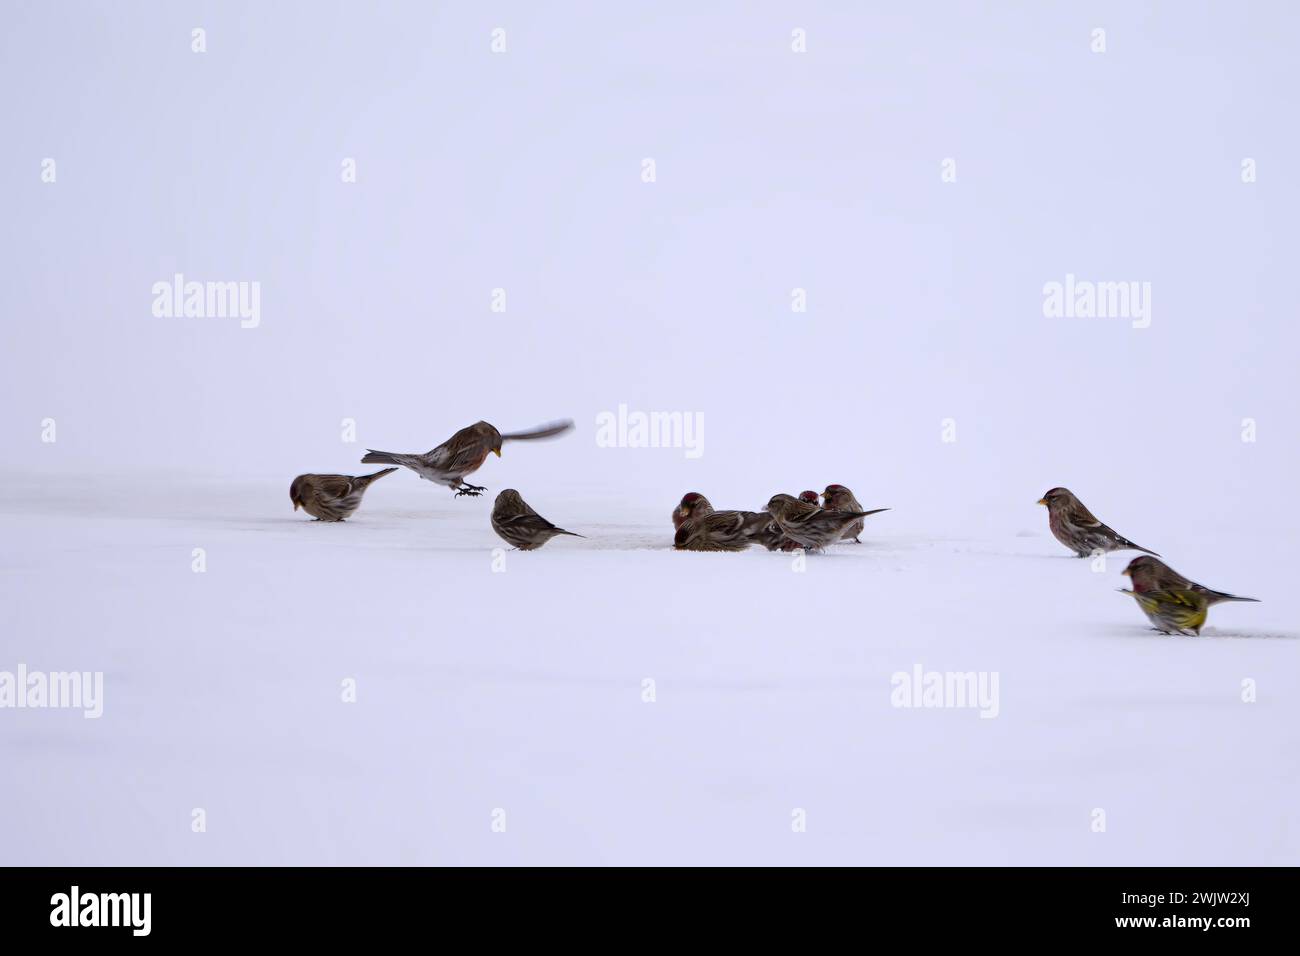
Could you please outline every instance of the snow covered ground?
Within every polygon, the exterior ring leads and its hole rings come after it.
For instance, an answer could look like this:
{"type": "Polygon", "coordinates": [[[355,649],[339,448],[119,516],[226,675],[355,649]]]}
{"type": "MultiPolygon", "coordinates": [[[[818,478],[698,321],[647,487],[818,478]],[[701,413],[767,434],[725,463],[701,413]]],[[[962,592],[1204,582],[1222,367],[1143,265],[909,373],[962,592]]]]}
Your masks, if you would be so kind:
{"type": "Polygon", "coordinates": [[[1099,574],[1058,547],[1031,499],[1014,503],[1021,519],[999,535],[936,534],[903,509],[875,518],[864,543],[809,557],[802,573],[789,555],[672,553],[666,500],[649,510],[575,498],[534,499],[540,511],[591,538],[555,540],[537,553],[508,552],[496,573],[487,500],[462,500],[402,472],[379,483],[350,523],[318,524],[290,511],[286,481],[112,480],[88,496],[81,482],[10,480],[1,512],[4,665],[104,671],[103,717],[37,709],[0,712],[0,746],[7,768],[0,832],[6,862],[41,864],[409,863],[1279,864],[1297,861],[1295,760],[1300,752],[1300,634],[1286,613],[1289,569],[1207,559],[1203,581],[1263,596],[1266,603],[1216,608],[1203,639],[1159,637],[1117,588],[1124,557],[1099,574]],[[891,675],[923,669],[998,673],[998,712],[891,707],[891,675]],[[193,809],[206,811],[206,833],[191,832],[193,809]],[[1241,701],[1245,678],[1257,681],[1257,702],[1241,701]],[[193,572],[193,548],[206,551],[206,571],[193,572]],[[355,704],[342,701],[344,680],[355,680],[355,704]],[[1105,810],[1105,833],[1092,832],[1095,809],[1105,810]]]}
{"type": "Polygon", "coordinates": [[[1290,3],[886,4],[668,0],[635,8],[602,3],[89,2],[7,5],[0,18],[0,210],[0,672],[103,672],[103,713],[0,708],[0,863],[798,863],[1295,864],[1300,858],[1300,622],[1296,613],[1300,391],[1296,383],[1300,127],[1289,121],[1300,84],[1300,9],[1290,3]],[[564,416],[578,427],[561,440],[508,446],[472,478],[494,492],[512,486],[553,522],[587,535],[494,562],[489,499],[461,500],[404,472],[380,480],[353,521],[319,525],[290,510],[288,483],[303,471],[359,473],[365,448],[423,452],[479,418],[514,431],[564,416]],[[841,482],[872,508],[866,543],[819,556],[674,554],[668,512],[687,490],[740,508],[841,482]],[[1051,539],[1039,495],[1067,485],[1102,519],[1202,584],[1262,599],[1215,608],[1201,639],[1158,637],[1120,588],[1124,554],[1095,571],[1051,539]],[[915,670],[997,677],[997,711],[893,707],[891,678],[915,670]],[[693,447],[639,448],[601,441],[597,420],[620,411],[686,415],[693,447]],[[256,317],[158,308],[177,277],[257,294],[256,317]],[[1064,288],[1111,291],[1106,309],[1057,307],[1064,288]]]}

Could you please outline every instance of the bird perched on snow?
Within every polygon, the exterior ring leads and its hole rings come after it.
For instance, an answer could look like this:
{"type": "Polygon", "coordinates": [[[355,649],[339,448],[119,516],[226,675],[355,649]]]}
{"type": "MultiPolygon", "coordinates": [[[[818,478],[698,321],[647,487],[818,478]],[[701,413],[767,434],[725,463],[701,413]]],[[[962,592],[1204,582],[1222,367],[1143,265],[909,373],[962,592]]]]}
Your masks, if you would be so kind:
{"type": "Polygon", "coordinates": [[[295,511],[300,507],[317,520],[328,521],[343,521],[354,513],[360,505],[365,492],[372,482],[397,470],[396,468],[387,468],[369,475],[357,477],[331,474],[305,474],[297,476],[291,484],[290,495],[295,511]]]}
{"type": "Polygon", "coordinates": [[[694,540],[687,535],[675,540],[675,547],[681,550],[742,550],[743,548],[696,546],[714,538],[724,540],[729,545],[737,542],[730,541],[732,529],[749,543],[760,545],[769,550],[777,550],[790,543],[775,525],[771,515],[765,512],[737,511],[716,512],[707,498],[695,491],[685,494],[672,516],[675,530],[679,531],[687,521],[699,521],[706,516],[714,514],[739,515],[742,519],[738,522],[731,520],[716,522],[706,530],[696,528],[694,540]],[[692,546],[684,547],[688,540],[692,541],[692,546]]]}
{"type": "Polygon", "coordinates": [[[481,421],[460,430],[442,444],[423,454],[408,454],[392,453],[368,449],[361,462],[400,465],[415,471],[421,478],[445,485],[454,490],[458,497],[464,495],[477,496],[487,489],[464,482],[465,476],[474,472],[482,465],[489,453],[500,455],[503,442],[514,440],[532,440],[552,437],[565,433],[573,427],[573,421],[564,420],[527,431],[503,434],[487,422],[481,421]]]}
{"type": "Polygon", "coordinates": [[[1100,522],[1068,489],[1058,487],[1047,491],[1037,503],[1048,508],[1050,528],[1057,539],[1079,557],[1087,557],[1094,551],[1109,552],[1119,550],[1137,550],[1159,557],[1157,553],[1131,542],[1100,522]]]}
{"type": "Polygon", "coordinates": [[[537,514],[514,489],[506,489],[499,493],[495,501],[491,517],[492,527],[501,538],[520,550],[526,551],[538,549],[553,537],[558,535],[583,536],[558,527],[537,514]]]}
{"type": "Polygon", "coordinates": [[[684,521],[677,529],[673,547],[678,550],[735,552],[744,550],[751,545],[751,532],[748,527],[750,513],[735,511],[710,511],[684,521]]]}
{"type": "Polygon", "coordinates": [[[1157,630],[1166,633],[1198,635],[1206,620],[1208,608],[1223,602],[1257,602],[1257,599],[1212,590],[1185,578],[1156,558],[1143,556],[1132,560],[1122,573],[1131,578],[1133,589],[1120,592],[1132,596],[1157,630]]]}
{"type": "MultiPolygon", "coordinates": [[[[827,485],[823,495],[823,504],[824,510],[842,512],[860,512],[864,510],[853,494],[847,487],[837,484],[827,485]]],[[[858,519],[847,527],[841,536],[841,540],[851,540],[856,543],[860,543],[859,537],[864,527],[863,519],[858,519]]]]}
{"type": "Polygon", "coordinates": [[[694,517],[701,517],[714,511],[710,502],[702,494],[691,492],[683,496],[678,506],[673,513],[672,519],[675,530],[679,529],[684,522],[694,517]]]}
{"type": "Polygon", "coordinates": [[[802,547],[812,550],[822,549],[838,540],[846,528],[861,518],[890,509],[885,508],[868,511],[828,511],[785,494],[777,494],[768,502],[767,509],[782,532],[802,547]]]}

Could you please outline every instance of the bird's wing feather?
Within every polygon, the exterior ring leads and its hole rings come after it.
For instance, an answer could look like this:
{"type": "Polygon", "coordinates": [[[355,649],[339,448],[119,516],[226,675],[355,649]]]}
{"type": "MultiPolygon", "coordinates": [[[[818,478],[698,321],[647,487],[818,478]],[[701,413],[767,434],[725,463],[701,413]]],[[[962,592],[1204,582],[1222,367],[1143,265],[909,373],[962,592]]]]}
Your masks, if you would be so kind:
{"type": "Polygon", "coordinates": [[[566,419],[545,424],[533,429],[517,432],[502,434],[502,440],[529,440],[547,438],[562,434],[572,429],[574,425],[572,420],[566,419]]]}

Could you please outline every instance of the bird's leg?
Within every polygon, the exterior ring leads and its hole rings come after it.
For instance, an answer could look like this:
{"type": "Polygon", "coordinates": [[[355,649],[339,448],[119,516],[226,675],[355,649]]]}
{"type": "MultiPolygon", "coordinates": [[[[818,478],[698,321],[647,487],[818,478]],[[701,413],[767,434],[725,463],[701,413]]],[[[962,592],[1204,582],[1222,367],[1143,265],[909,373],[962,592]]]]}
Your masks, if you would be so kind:
{"type": "Polygon", "coordinates": [[[478,496],[483,492],[487,490],[485,486],[475,486],[462,481],[462,485],[455,493],[455,497],[466,496],[478,496]]]}

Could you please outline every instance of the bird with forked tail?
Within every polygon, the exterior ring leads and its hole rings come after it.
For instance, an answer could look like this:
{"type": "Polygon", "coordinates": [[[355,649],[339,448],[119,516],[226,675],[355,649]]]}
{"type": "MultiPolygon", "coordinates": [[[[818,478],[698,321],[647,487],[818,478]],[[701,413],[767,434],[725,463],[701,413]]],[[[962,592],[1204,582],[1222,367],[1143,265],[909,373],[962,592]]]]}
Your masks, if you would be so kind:
{"type": "Polygon", "coordinates": [[[402,454],[367,449],[367,454],[361,459],[362,463],[392,464],[409,468],[422,478],[450,487],[457,496],[479,496],[486,488],[464,482],[465,477],[479,469],[491,452],[500,456],[503,443],[507,441],[544,439],[560,435],[574,428],[572,420],[563,420],[526,431],[502,434],[491,424],[481,421],[460,430],[446,441],[424,454],[402,454]]]}

